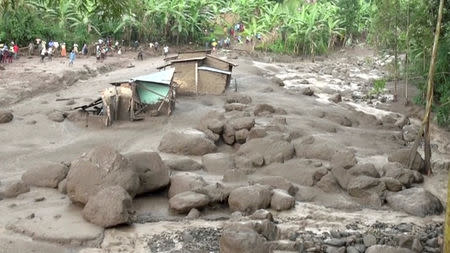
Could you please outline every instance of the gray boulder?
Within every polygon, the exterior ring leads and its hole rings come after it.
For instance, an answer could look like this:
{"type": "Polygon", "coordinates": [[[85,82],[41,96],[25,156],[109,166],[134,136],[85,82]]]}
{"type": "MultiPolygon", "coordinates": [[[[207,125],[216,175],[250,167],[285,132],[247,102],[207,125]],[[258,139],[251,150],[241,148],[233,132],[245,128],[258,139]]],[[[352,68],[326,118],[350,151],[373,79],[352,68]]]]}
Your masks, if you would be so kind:
{"type": "Polygon", "coordinates": [[[365,253],[415,253],[412,250],[404,248],[396,248],[391,246],[383,245],[374,245],[366,249],[365,253]]]}
{"type": "Polygon", "coordinates": [[[163,152],[170,153],[189,155],[202,155],[214,152],[217,148],[212,140],[208,139],[208,137],[202,132],[194,129],[190,129],[180,132],[172,131],[165,134],[162,138],[159,146],[159,150],[163,152]]]}
{"type": "Polygon", "coordinates": [[[414,126],[416,125],[409,124],[411,125],[405,125],[402,130],[402,134],[403,140],[405,140],[407,142],[413,142],[417,138],[418,132],[418,127],[414,126]]]}
{"type": "Polygon", "coordinates": [[[283,162],[288,160],[293,157],[295,152],[293,144],[283,140],[272,139],[267,137],[263,138],[252,139],[248,141],[240,147],[237,153],[239,155],[243,155],[248,157],[252,157],[255,155],[259,155],[263,157],[266,165],[270,164],[274,162],[283,162]]]}
{"type": "Polygon", "coordinates": [[[342,100],[341,94],[337,93],[333,95],[329,98],[329,101],[336,103],[340,103],[342,100]]]}
{"type": "Polygon", "coordinates": [[[179,171],[189,171],[202,170],[204,166],[200,163],[194,160],[187,157],[182,158],[169,160],[164,161],[167,166],[172,170],[179,171]]]}
{"type": "Polygon", "coordinates": [[[252,102],[252,98],[249,96],[241,94],[231,94],[233,95],[228,95],[226,98],[226,103],[233,103],[250,104],[252,102]]]}
{"type": "Polygon", "coordinates": [[[341,189],[336,179],[333,174],[333,173],[330,172],[328,173],[320,179],[320,181],[316,183],[316,186],[320,188],[323,191],[327,193],[337,193],[341,191],[341,189]]]}
{"type": "Polygon", "coordinates": [[[235,139],[237,143],[241,143],[241,144],[246,142],[247,138],[248,138],[249,132],[247,129],[242,129],[235,132],[235,139]]]}
{"type": "Polygon", "coordinates": [[[290,195],[295,196],[296,192],[298,191],[298,187],[295,186],[290,182],[281,176],[265,176],[255,180],[255,183],[263,185],[268,185],[274,188],[280,189],[284,190],[290,194],[290,195]]]}
{"type": "Polygon", "coordinates": [[[416,178],[414,171],[402,168],[402,165],[398,163],[389,163],[384,165],[382,169],[383,175],[385,177],[389,177],[393,178],[397,180],[406,187],[410,187],[413,183],[419,183],[421,178],[421,177],[420,173],[416,178]]]}
{"type": "Polygon", "coordinates": [[[65,165],[60,163],[58,164],[50,164],[46,166],[31,169],[26,172],[22,175],[22,180],[27,184],[33,186],[44,187],[57,188],[60,181],[62,181],[66,176],[69,170],[69,168],[65,165]]]}
{"type": "Polygon", "coordinates": [[[227,123],[224,127],[223,136],[222,134],[223,139],[226,144],[230,145],[234,144],[235,140],[235,132],[236,132],[232,125],[228,124],[227,123]]]}
{"type": "Polygon", "coordinates": [[[21,194],[25,193],[30,191],[30,187],[22,181],[18,180],[20,181],[14,181],[2,186],[2,188],[0,191],[0,199],[3,198],[14,198],[21,194]]]}
{"type": "Polygon", "coordinates": [[[295,205],[295,198],[290,195],[289,195],[287,191],[279,189],[274,189],[273,192],[270,205],[272,209],[274,209],[278,211],[287,210],[293,208],[295,205]]]}
{"type": "Polygon", "coordinates": [[[163,162],[159,154],[155,152],[140,152],[127,155],[127,157],[130,162],[131,166],[139,176],[140,184],[136,194],[140,194],[154,191],[162,188],[168,185],[170,180],[169,175],[169,171],[167,167],[163,162]]]}
{"type": "Polygon", "coordinates": [[[229,206],[232,211],[240,211],[246,213],[251,213],[258,209],[266,208],[270,205],[271,199],[271,195],[270,187],[257,184],[255,185],[243,187],[240,187],[232,191],[229,196],[228,201],[229,206]]]}
{"type": "Polygon", "coordinates": [[[254,110],[254,115],[257,116],[271,114],[275,113],[276,110],[275,109],[272,105],[266,104],[257,104],[254,110]]]}
{"type": "Polygon", "coordinates": [[[265,238],[259,234],[251,228],[246,227],[242,226],[234,227],[230,226],[223,230],[220,240],[220,252],[223,253],[267,253],[271,252],[265,238]]]}
{"type": "Polygon", "coordinates": [[[366,176],[359,176],[357,177],[352,177],[349,182],[347,186],[347,191],[349,195],[358,198],[358,202],[364,205],[369,205],[369,206],[378,208],[382,206],[385,196],[386,186],[380,179],[366,176]]]}
{"type": "MultiPolygon", "coordinates": [[[[388,161],[391,162],[397,162],[401,164],[406,167],[408,166],[409,162],[409,157],[410,149],[398,149],[400,150],[393,151],[388,157],[388,161]]],[[[425,163],[423,159],[420,154],[416,151],[415,160],[414,158],[413,163],[411,169],[416,171],[423,172],[424,172],[424,169],[425,163]]]]}
{"type": "Polygon", "coordinates": [[[88,221],[92,223],[105,228],[129,222],[131,209],[132,209],[132,199],[128,192],[120,186],[109,186],[99,191],[96,195],[90,197],[82,212],[83,217],[88,221]]]}
{"type": "Polygon", "coordinates": [[[235,168],[235,164],[233,156],[231,154],[223,153],[210,153],[212,154],[207,154],[203,156],[202,157],[202,162],[205,170],[211,173],[214,173],[223,174],[227,171],[231,170],[235,168]]]}
{"type": "Polygon", "coordinates": [[[247,141],[253,139],[259,138],[263,138],[263,137],[267,136],[267,131],[263,128],[255,127],[251,129],[248,134],[247,141]]]}
{"type": "Polygon", "coordinates": [[[186,172],[184,173],[179,173],[172,176],[171,175],[170,182],[170,187],[168,193],[169,198],[171,198],[176,195],[183,192],[190,191],[201,188],[207,185],[206,181],[200,176],[190,173],[186,172]]]}
{"type": "Polygon", "coordinates": [[[244,129],[250,130],[255,124],[255,119],[252,117],[243,117],[239,118],[236,118],[229,120],[228,124],[236,131],[244,129]]]}
{"type": "Polygon", "coordinates": [[[380,179],[385,183],[387,190],[394,192],[396,192],[401,191],[403,187],[402,183],[396,179],[391,177],[384,177],[380,179]]]}
{"type": "Polygon", "coordinates": [[[177,194],[171,198],[170,197],[169,203],[169,207],[176,212],[181,213],[188,213],[191,209],[196,208],[201,208],[205,206],[209,203],[209,197],[203,194],[190,191],[186,191],[188,192],[184,192],[177,194]]]}
{"type": "Polygon", "coordinates": [[[63,179],[60,183],[59,181],[58,187],[58,191],[63,194],[67,194],[67,179],[63,179]]]}
{"type": "Polygon", "coordinates": [[[225,111],[229,112],[230,111],[244,111],[248,106],[249,105],[238,103],[232,103],[228,104],[225,104],[224,107],[225,111]]]}
{"type": "Polygon", "coordinates": [[[429,192],[421,188],[410,188],[394,193],[388,193],[386,200],[389,205],[394,209],[399,211],[403,211],[412,215],[423,217],[430,215],[440,215],[443,211],[443,207],[439,199],[429,192]]]}
{"type": "Polygon", "coordinates": [[[49,119],[55,122],[63,122],[65,120],[65,116],[63,112],[57,111],[53,111],[48,114],[47,115],[48,119],[49,119]]]}
{"type": "Polygon", "coordinates": [[[213,132],[217,134],[221,134],[223,131],[224,126],[224,122],[221,121],[217,119],[211,119],[207,121],[207,128],[211,130],[213,132]]]}
{"type": "Polygon", "coordinates": [[[331,163],[333,167],[341,167],[345,169],[348,169],[356,165],[357,161],[355,155],[352,151],[348,150],[340,150],[334,154],[333,155],[331,159],[331,163]]]}
{"type": "Polygon", "coordinates": [[[225,182],[244,182],[248,180],[247,175],[241,170],[235,169],[231,169],[233,170],[226,171],[224,174],[222,181],[225,182]]]}
{"type": "Polygon", "coordinates": [[[367,164],[357,164],[348,170],[348,173],[351,175],[356,176],[360,176],[362,175],[370,177],[379,178],[380,176],[377,170],[374,165],[370,163],[365,163],[367,164]]]}
{"type": "Polygon", "coordinates": [[[127,159],[115,150],[109,147],[100,146],[89,152],[86,157],[72,162],[71,167],[67,176],[67,193],[72,202],[84,204],[88,202],[89,197],[93,196],[103,189],[109,186],[120,186],[123,188],[133,197],[135,196],[140,185],[139,175],[131,167],[127,159]]]}
{"type": "Polygon", "coordinates": [[[8,123],[12,121],[14,117],[12,113],[11,112],[1,111],[0,112],[0,124],[7,123],[8,123]]]}

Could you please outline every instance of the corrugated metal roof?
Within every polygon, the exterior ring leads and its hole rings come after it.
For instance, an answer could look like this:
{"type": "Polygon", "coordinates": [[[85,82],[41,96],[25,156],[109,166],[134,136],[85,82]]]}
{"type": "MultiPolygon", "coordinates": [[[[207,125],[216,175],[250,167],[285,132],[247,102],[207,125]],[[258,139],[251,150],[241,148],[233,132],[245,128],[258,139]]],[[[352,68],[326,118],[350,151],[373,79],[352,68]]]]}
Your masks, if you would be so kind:
{"type": "Polygon", "coordinates": [[[174,74],[175,69],[174,68],[170,68],[168,69],[163,71],[157,72],[147,75],[137,77],[132,79],[132,81],[148,82],[160,84],[170,85],[172,78],[174,74]]]}
{"type": "Polygon", "coordinates": [[[231,72],[229,71],[225,71],[218,69],[210,67],[202,66],[197,68],[199,69],[197,70],[202,70],[209,71],[213,72],[218,73],[229,75],[231,75],[231,72]]]}
{"type": "Polygon", "coordinates": [[[224,62],[229,64],[235,67],[238,66],[238,65],[229,61],[216,57],[212,55],[208,54],[207,57],[208,57],[224,62]]]}
{"type": "Polygon", "coordinates": [[[157,103],[163,99],[169,92],[170,88],[169,86],[152,83],[141,83],[138,80],[139,84],[137,87],[137,90],[140,101],[145,104],[153,104],[157,103]]]}
{"type": "Polygon", "coordinates": [[[179,62],[196,61],[203,60],[207,57],[205,56],[200,56],[202,57],[197,57],[182,59],[173,60],[170,62],[174,63],[179,62]]]}

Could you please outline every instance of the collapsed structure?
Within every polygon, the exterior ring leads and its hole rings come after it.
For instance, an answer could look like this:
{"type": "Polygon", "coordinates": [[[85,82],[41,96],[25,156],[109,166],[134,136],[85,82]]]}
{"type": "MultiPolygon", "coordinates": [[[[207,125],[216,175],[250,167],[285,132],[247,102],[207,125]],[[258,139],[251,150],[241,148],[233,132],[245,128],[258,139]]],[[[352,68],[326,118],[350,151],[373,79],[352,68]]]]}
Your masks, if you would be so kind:
{"type": "Polygon", "coordinates": [[[177,93],[183,95],[196,95],[209,94],[218,95],[222,94],[231,82],[232,69],[237,66],[237,64],[218,58],[208,53],[211,51],[191,51],[179,53],[176,57],[167,58],[168,63],[157,68],[161,70],[170,67],[168,66],[175,68],[174,81],[177,85],[177,93]]]}
{"type": "Polygon", "coordinates": [[[153,115],[164,114],[170,115],[175,107],[176,91],[173,83],[174,69],[172,68],[159,72],[134,78],[128,81],[110,83],[114,86],[103,90],[102,97],[90,104],[74,108],[96,115],[101,116],[106,126],[110,126],[115,120],[128,120],[133,121],[143,119],[143,114],[149,112],[153,115]]]}
{"type": "Polygon", "coordinates": [[[132,121],[144,119],[144,114],[149,112],[153,116],[163,114],[170,115],[175,107],[176,95],[196,95],[207,94],[218,95],[222,94],[231,82],[232,69],[238,65],[216,57],[210,54],[211,51],[205,51],[191,51],[179,53],[172,57],[164,59],[169,63],[157,68],[161,71],[151,74],[137,77],[127,81],[122,81],[111,83],[113,86],[104,90],[100,98],[89,104],[73,108],[98,116],[103,121],[104,125],[109,126],[116,120],[128,120],[132,121]]]}

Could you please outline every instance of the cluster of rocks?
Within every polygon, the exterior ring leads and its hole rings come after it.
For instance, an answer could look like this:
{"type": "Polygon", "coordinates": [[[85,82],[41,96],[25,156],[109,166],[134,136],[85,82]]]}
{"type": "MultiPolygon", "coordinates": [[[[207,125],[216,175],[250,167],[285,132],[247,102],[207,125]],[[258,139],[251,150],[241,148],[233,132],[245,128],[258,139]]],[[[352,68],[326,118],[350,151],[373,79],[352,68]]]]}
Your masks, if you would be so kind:
{"type": "Polygon", "coordinates": [[[56,188],[62,193],[66,193],[73,203],[84,206],[82,214],[86,220],[102,227],[109,227],[129,222],[133,213],[132,198],[137,195],[156,191],[168,185],[170,180],[168,167],[164,163],[157,152],[142,152],[129,154],[124,156],[110,147],[101,146],[95,148],[80,158],[68,164],[53,164],[31,169],[22,175],[22,180],[9,183],[0,192],[1,197],[14,197],[30,190],[30,186],[56,188]]]}
{"type": "Polygon", "coordinates": [[[443,228],[442,224],[435,223],[422,227],[411,224],[390,225],[382,223],[376,223],[369,227],[362,227],[358,224],[347,224],[348,228],[341,231],[337,230],[322,233],[303,230],[292,229],[277,225],[277,221],[274,221],[271,213],[265,210],[257,210],[253,215],[245,217],[240,213],[233,213],[232,218],[225,225],[220,240],[220,253],[252,253],[281,251],[282,252],[294,252],[361,253],[405,253],[424,252],[428,253],[441,252],[443,244],[443,228]],[[358,231],[353,230],[356,226],[358,231]]]}

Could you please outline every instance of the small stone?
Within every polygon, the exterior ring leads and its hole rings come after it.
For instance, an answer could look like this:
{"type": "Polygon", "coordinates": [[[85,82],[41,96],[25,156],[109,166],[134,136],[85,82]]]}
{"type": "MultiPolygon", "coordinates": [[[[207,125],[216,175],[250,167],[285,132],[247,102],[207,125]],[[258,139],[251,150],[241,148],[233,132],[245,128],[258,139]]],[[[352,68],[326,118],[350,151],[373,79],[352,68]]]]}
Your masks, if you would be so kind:
{"type": "Polygon", "coordinates": [[[303,95],[310,96],[314,95],[314,91],[309,87],[305,88],[302,92],[303,95]]]}
{"type": "Polygon", "coordinates": [[[344,246],[346,243],[346,241],[341,239],[333,238],[324,240],[324,241],[325,244],[333,246],[338,247],[344,246]]]}
{"type": "Polygon", "coordinates": [[[370,234],[363,236],[364,245],[367,247],[369,247],[375,245],[377,242],[377,240],[375,236],[370,234]]]}
{"type": "Polygon", "coordinates": [[[194,238],[188,231],[184,231],[182,237],[184,242],[190,242],[194,240],[194,238]]]}
{"type": "Polygon", "coordinates": [[[45,200],[47,198],[43,197],[37,197],[39,198],[35,198],[34,201],[36,202],[40,202],[45,200]]]}
{"type": "Polygon", "coordinates": [[[200,217],[200,211],[198,209],[194,208],[192,209],[191,209],[186,217],[188,219],[196,219],[200,217]]]}
{"type": "Polygon", "coordinates": [[[34,219],[35,218],[35,214],[33,213],[30,214],[30,215],[25,218],[30,219],[34,219]]]}
{"type": "Polygon", "coordinates": [[[428,239],[425,244],[427,244],[425,245],[431,247],[435,248],[438,247],[438,239],[436,238],[431,238],[433,239],[428,239]]]}
{"type": "Polygon", "coordinates": [[[334,238],[341,238],[341,235],[339,231],[335,230],[331,230],[330,233],[330,235],[334,238]]]}

